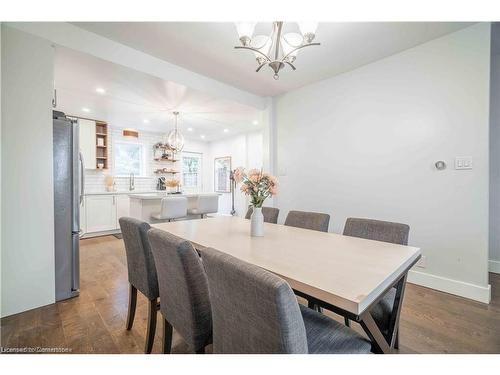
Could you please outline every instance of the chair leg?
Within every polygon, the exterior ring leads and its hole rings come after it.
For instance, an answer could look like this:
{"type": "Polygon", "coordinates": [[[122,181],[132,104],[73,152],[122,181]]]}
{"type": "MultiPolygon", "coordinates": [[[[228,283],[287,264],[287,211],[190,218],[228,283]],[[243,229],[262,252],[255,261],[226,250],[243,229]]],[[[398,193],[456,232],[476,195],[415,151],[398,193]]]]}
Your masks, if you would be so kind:
{"type": "Polygon", "coordinates": [[[163,319],[163,326],[162,347],[162,353],[165,354],[171,354],[172,338],[173,329],[170,323],[164,318],[163,319]]]}
{"type": "Polygon", "coordinates": [[[156,329],[157,315],[157,299],[149,300],[148,320],[146,338],[145,348],[144,350],[145,354],[151,353],[154,341],[155,333],[156,329]]]}
{"type": "Polygon", "coordinates": [[[350,320],[346,317],[344,317],[345,325],[345,326],[350,327],[350,320]]]}
{"type": "Polygon", "coordinates": [[[396,336],[394,346],[395,349],[399,349],[399,329],[396,333],[396,336]]]}
{"type": "Polygon", "coordinates": [[[128,311],[127,316],[126,329],[129,330],[132,328],[135,315],[137,300],[137,289],[131,284],[129,284],[129,296],[128,311]]]}
{"type": "Polygon", "coordinates": [[[196,354],[205,354],[205,347],[204,347],[202,348],[201,348],[197,350],[196,349],[196,354]]]}
{"type": "Polygon", "coordinates": [[[310,300],[308,300],[308,308],[315,310],[316,310],[316,304],[310,300]]]}

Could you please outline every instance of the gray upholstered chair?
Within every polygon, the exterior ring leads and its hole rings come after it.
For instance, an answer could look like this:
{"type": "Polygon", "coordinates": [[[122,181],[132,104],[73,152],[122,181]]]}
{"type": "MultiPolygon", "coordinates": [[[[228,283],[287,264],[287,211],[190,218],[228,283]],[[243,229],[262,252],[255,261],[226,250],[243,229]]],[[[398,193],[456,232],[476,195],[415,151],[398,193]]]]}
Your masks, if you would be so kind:
{"type": "Polygon", "coordinates": [[[145,353],[151,353],[155,335],[158,305],[157,300],[159,296],[158,284],[156,270],[152,253],[147,234],[150,227],[148,223],[129,217],[120,217],[119,222],[125,246],[128,272],[129,290],[129,299],[126,329],[130,330],[133,325],[135,315],[137,300],[137,289],[149,300],[148,313],[148,319],[145,349],[145,353]]]}
{"type": "MultiPolygon", "coordinates": [[[[278,208],[268,207],[262,207],[262,213],[264,217],[264,222],[276,224],[278,219],[279,214],[279,210],[278,208]]],[[[253,207],[251,206],[250,205],[245,216],[245,219],[250,219],[253,212],[253,207]]]]}
{"type": "MultiPolygon", "coordinates": [[[[358,218],[347,218],[344,228],[343,235],[404,245],[408,245],[408,239],[410,227],[405,224],[377,220],[358,218]]],[[[374,308],[372,309],[371,313],[384,336],[388,333],[396,292],[396,288],[391,288],[374,308]]],[[[395,344],[397,349],[399,345],[399,331],[398,329],[395,344]]],[[[346,325],[349,325],[349,320],[345,318],[346,325]]]]}
{"type": "Polygon", "coordinates": [[[213,331],[213,352],[217,354],[292,353],[369,353],[371,348],[370,342],[354,331],[330,318],[304,306],[299,306],[291,288],[283,279],[265,270],[213,249],[206,249],[201,253],[209,283],[210,298],[212,307],[213,331]]]}
{"type": "Polygon", "coordinates": [[[163,353],[171,353],[172,327],[176,330],[196,353],[204,353],[205,347],[211,342],[212,334],[212,322],[209,295],[206,275],[200,257],[190,242],[163,231],[152,228],[148,233],[157,270],[161,303],[160,310],[163,317],[163,353]]]}
{"type": "Polygon", "coordinates": [[[284,225],[301,228],[308,229],[325,232],[328,232],[329,221],[330,219],[330,215],[321,213],[300,211],[290,211],[287,216],[284,225]]]}

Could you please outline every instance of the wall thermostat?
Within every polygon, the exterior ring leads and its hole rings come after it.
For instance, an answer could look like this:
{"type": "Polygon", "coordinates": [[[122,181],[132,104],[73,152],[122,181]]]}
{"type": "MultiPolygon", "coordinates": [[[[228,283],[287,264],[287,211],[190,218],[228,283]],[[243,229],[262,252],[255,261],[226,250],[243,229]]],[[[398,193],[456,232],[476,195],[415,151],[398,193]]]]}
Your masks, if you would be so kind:
{"type": "Polygon", "coordinates": [[[435,164],[436,169],[438,170],[442,170],[446,169],[446,163],[443,161],[437,161],[435,164]]]}

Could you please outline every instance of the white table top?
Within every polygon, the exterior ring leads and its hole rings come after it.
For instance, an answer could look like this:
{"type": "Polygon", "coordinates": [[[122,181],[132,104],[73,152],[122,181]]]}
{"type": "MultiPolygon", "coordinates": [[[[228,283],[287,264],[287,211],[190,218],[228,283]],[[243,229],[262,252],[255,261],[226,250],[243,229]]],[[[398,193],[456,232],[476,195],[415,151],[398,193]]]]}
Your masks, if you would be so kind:
{"type": "Polygon", "coordinates": [[[155,224],[151,225],[193,242],[203,255],[203,247],[211,247],[268,270],[284,278],[295,289],[357,315],[361,314],[365,309],[403,274],[421,256],[419,248],[368,240],[331,233],[327,233],[273,224],[265,223],[265,237],[250,237],[250,221],[236,217],[218,217],[198,220],[189,220],[155,224]]]}

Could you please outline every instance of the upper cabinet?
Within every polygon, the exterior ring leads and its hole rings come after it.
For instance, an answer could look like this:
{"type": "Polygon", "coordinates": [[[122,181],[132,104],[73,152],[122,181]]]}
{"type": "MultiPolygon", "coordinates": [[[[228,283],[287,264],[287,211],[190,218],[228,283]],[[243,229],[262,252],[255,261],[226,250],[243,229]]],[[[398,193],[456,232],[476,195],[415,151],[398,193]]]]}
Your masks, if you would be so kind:
{"type": "Polygon", "coordinates": [[[107,150],[108,146],[108,142],[107,123],[100,121],[78,118],[79,130],[79,134],[80,150],[83,156],[85,167],[85,169],[108,169],[108,154],[107,150]]]}
{"type": "Polygon", "coordinates": [[[92,120],[82,119],[78,119],[79,129],[79,134],[80,152],[82,153],[85,166],[85,169],[97,169],[96,158],[96,122],[92,120]]]}

